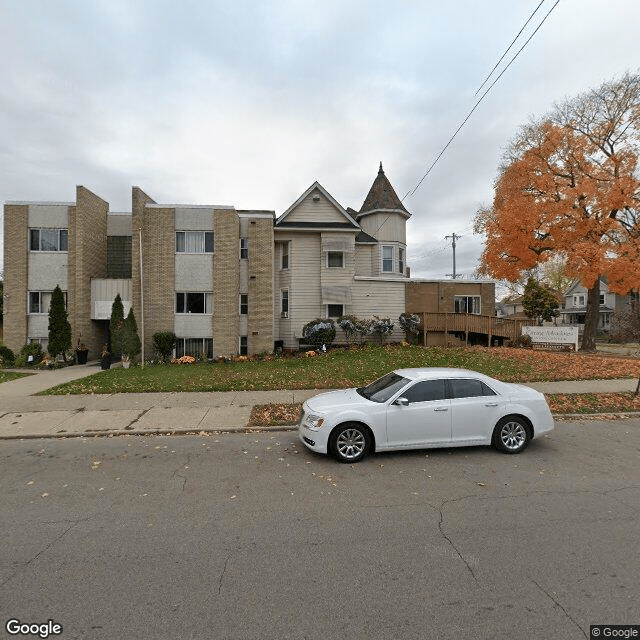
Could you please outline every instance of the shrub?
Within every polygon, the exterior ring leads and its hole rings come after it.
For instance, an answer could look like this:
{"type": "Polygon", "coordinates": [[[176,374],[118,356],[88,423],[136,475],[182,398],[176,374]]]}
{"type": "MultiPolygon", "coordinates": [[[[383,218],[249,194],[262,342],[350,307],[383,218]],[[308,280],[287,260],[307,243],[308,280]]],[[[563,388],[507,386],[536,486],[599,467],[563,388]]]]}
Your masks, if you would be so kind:
{"type": "Polygon", "coordinates": [[[388,318],[380,318],[375,315],[371,321],[369,332],[370,334],[378,337],[381,346],[384,342],[385,337],[392,334],[394,327],[394,323],[388,318]]]}
{"type": "Polygon", "coordinates": [[[24,356],[26,364],[29,364],[28,359],[29,356],[33,356],[32,364],[40,362],[44,356],[44,353],[41,344],[37,342],[31,342],[24,345],[21,350],[21,356],[24,356]]]}
{"type": "Polygon", "coordinates": [[[12,350],[4,345],[0,345],[0,366],[8,367],[12,367],[15,362],[15,356],[12,350]]]}
{"type": "Polygon", "coordinates": [[[113,302],[109,326],[110,332],[111,350],[113,354],[119,356],[124,353],[124,336],[125,330],[124,309],[120,294],[118,292],[113,302]]]}
{"type": "Polygon", "coordinates": [[[419,332],[419,328],[421,321],[420,317],[415,314],[402,313],[399,317],[399,322],[400,326],[405,333],[407,341],[411,342],[411,336],[417,336],[419,332]]]}
{"type": "Polygon", "coordinates": [[[167,331],[163,332],[158,332],[153,335],[153,345],[163,361],[169,360],[174,348],[176,340],[176,335],[171,331],[167,331]]]}
{"type": "Polygon", "coordinates": [[[66,361],[66,352],[71,349],[71,326],[68,320],[68,316],[62,291],[57,284],[51,297],[48,326],[48,350],[54,360],[61,352],[66,361]]]}
{"type": "Polygon", "coordinates": [[[323,345],[330,346],[335,339],[336,331],[333,320],[329,319],[316,319],[306,324],[303,328],[302,334],[304,343],[319,347],[323,345]]]}
{"type": "Polygon", "coordinates": [[[124,323],[124,327],[122,343],[122,347],[123,355],[128,356],[131,361],[134,361],[137,356],[141,353],[141,343],[137,329],[137,324],[134,313],[133,308],[131,308],[124,323]]]}
{"type": "Polygon", "coordinates": [[[358,326],[359,320],[356,316],[352,315],[343,315],[338,320],[338,325],[343,331],[347,340],[349,344],[358,332],[358,326]]]}
{"type": "Polygon", "coordinates": [[[533,345],[532,338],[527,334],[523,334],[513,340],[509,340],[506,344],[507,347],[518,348],[525,348],[532,349],[533,345]]]}

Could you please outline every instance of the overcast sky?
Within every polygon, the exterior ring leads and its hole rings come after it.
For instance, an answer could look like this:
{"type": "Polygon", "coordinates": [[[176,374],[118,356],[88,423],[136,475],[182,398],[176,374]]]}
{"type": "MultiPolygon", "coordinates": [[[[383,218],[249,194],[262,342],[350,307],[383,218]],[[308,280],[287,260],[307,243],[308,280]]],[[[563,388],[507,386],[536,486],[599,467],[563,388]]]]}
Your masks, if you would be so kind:
{"type": "MultiPolygon", "coordinates": [[[[386,173],[401,198],[412,191],[477,100],[476,91],[540,0],[458,0],[446,3],[424,0],[288,0],[219,2],[215,0],[0,0],[0,57],[0,201],[73,201],[79,183],[108,201],[112,212],[131,211],[131,185],[138,185],[158,202],[232,205],[239,209],[272,209],[280,216],[316,179],[344,206],[359,210],[382,161],[386,173]]],[[[471,232],[474,211],[492,201],[492,187],[504,147],[528,117],[542,115],[558,102],[639,67],[639,0],[561,0],[540,29],[481,104],[415,194],[403,201],[413,216],[408,224],[408,262],[414,277],[443,278],[452,271],[451,232],[462,236],[457,247],[457,272],[471,277],[481,252],[481,239],[471,232]]],[[[501,66],[500,71],[556,2],[546,0],[501,66]]]]}

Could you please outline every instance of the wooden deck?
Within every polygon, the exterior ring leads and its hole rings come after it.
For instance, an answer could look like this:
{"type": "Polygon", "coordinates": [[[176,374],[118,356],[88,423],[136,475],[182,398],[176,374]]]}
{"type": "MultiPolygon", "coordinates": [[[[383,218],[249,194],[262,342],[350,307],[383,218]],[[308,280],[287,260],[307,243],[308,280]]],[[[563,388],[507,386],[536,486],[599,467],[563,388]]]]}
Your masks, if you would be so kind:
{"type": "Polygon", "coordinates": [[[427,345],[427,336],[428,332],[451,333],[464,333],[467,342],[470,333],[485,335],[487,339],[487,344],[491,345],[493,338],[508,339],[512,340],[520,336],[522,326],[531,325],[531,319],[520,319],[498,318],[494,316],[486,316],[471,314],[428,312],[421,312],[416,314],[421,317],[422,322],[420,328],[423,333],[423,344],[427,345]]]}

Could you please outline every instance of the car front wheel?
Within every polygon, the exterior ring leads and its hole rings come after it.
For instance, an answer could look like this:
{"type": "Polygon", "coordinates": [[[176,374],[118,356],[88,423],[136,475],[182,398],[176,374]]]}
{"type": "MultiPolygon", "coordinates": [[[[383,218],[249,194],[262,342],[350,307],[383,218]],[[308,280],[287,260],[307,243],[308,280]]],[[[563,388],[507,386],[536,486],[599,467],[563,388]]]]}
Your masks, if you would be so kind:
{"type": "Polygon", "coordinates": [[[531,439],[529,426],[525,420],[518,416],[506,416],[499,421],[494,429],[493,440],[494,445],[498,450],[508,454],[516,454],[522,452],[528,445],[531,439]]]}
{"type": "Polygon", "coordinates": [[[329,444],[331,452],[339,462],[348,463],[354,463],[359,461],[371,450],[371,437],[367,428],[360,424],[356,423],[346,423],[337,427],[332,433],[329,444]]]}

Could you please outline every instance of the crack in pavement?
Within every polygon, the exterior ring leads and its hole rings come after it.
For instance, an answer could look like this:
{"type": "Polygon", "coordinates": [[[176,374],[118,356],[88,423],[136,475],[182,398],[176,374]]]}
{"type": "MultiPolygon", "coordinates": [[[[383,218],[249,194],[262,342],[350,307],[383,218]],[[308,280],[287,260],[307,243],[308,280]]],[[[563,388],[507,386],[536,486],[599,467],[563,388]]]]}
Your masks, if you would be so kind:
{"type": "Polygon", "coordinates": [[[438,524],[439,530],[442,536],[448,543],[466,567],[468,571],[476,583],[480,586],[480,583],[473,569],[470,564],[462,554],[449,536],[445,532],[443,528],[444,517],[443,510],[446,504],[454,501],[443,501],[438,509],[440,517],[438,524]]]}
{"type": "Polygon", "coordinates": [[[222,594],[221,593],[222,585],[224,577],[225,576],[229,560],[230,560],[231,554],[228,554],[225,560],[225,561],[219,580],[218,595],[222,594]]]}
{"type": "Polygon", "coordinates": [[[580,626],[560,603],[560,602],[538,584],[534,579],[529,576],[530,581],[550,600],[554,603],[554,605],[562,611],[568,620],[570,620],[582,633],[584,637],[588,640],[588,636],[584,629],[580,626]]]}

